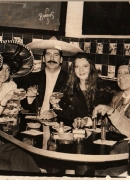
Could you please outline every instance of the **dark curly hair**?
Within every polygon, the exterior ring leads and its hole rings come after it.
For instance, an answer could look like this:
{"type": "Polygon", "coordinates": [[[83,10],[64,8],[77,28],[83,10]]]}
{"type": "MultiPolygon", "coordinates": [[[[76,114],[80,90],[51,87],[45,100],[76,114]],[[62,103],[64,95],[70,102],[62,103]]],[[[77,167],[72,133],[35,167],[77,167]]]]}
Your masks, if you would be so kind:
{"type": "Polygon", "coordinates": [[[90,110],[93,102],[95,98],[95,94],[97,85],[97,81],[98,75],[97,70],[96,70],[94,62],[91,60],[89,58],[87,54],[83,52],[84,53],[79,53],[75,56],[75,60],[72,63],[69,70],[69,76],[66,87],[64,91],[69,97],[73,98],[75,91],[75,89],[79,90],[80,89],[79,85],[80,79],[76,76],[75,71],[75,63],[77,58],[82,59],[80,58],[85,58],[87,62],[88,61],[90,65],[90,72],[88,77],[85,82],[86,88],[86,94],[87,104],[88,110],[90,110]]]}

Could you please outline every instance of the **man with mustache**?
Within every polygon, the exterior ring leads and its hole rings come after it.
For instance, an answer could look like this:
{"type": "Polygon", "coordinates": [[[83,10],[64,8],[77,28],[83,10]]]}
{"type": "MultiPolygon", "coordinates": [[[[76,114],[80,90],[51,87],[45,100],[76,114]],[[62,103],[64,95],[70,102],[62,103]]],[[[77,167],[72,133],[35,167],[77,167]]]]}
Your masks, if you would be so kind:
{"type": "MultiPolygon", "coordinates": [[[[68,77],[68,73],[66,71],[62,70],[61,66],[63,59],[64,53],[66,57],[67,56],[71,56],[74,55],[79,52],[83,51],[79,48],[69,43],[63,42],[64,41],[59,41],[54,37],[50,38],[52,39],[46,40],[41,40],[37,42],[33,42],[27,45],[32,50],[32,52],[39,52],[43,54],[43,61],[45,64],[45,70],[40,72],[37,78],[38,83],[33,85],[38,85],[29,87],[27,91],[27,95],[28,105],[25,102],[25,100],[23,100],[22,105],[25,109],[29,109],[30,112],[36,112],[36,108],[41,107],[40,116],[41,119],[50,119],[56,116],[55,112],[52,110],[50,110],[50,105],[49,100],[52,93],[53,92],[61,92],[64,87],[66,83],[68,77]],[[38,87],[38,91],[36,88],[38,87]],[[25,105],[26,104],[26,108],[25,105]]],[[[32,83],[36,77],[32,76],[32,83]]]]}
{"type": "MultiPolygon", "coordinates": [[[[115,131],[124,135],[128,137],[130,137],[130,60],[128,59],[126,59],[119,65],[117,73],[117,83],[121,91],[117,92],[114,96],[110,105],[105,105],[99,104],[98,107],[97,105],[93,111],[93,117],[91,118],[95,118],[96,117],[98,112],[101,112],[103,116],[106,115],[108,119],[108,124],[107,124],[109,132],[110,131],[115,131]]],[[[128,164],[127,160],[125,161],[123,161],[120,164],[117,160],[117,166],[113,167],[110,168],[104,171],[100,176],[105,176],[107,175],[111,176],[115,176],[115,177],[123,173],[129,169],[126,168],[128,168],[127,164],[128,164]]],[[[114,149],[111,152],[111,154],[117,154],[128,153],[129,151],[129,146],[128,141],[122,141],[117,145],[116,145],[114,149]]],[[[115,160],[114,164],[114,166],[116,162],[115,160]]]]}

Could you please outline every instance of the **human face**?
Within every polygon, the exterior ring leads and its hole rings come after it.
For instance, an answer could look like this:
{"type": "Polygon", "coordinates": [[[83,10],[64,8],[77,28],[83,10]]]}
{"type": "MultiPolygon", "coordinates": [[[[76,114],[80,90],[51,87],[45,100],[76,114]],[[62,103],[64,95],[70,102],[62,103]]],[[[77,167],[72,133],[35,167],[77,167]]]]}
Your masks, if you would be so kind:
{"type": "Polygon", "coordinates": [[[45,62],[46,66],[49,70],[55,71],[55,70],[59,69],[60,65],[61,62],[62,64],[62,59],[60,55],[60,51],[56,49],[47,49],[45,55],[44,60],[43,58],[43,62],[45,62]]]}
{"type": "Polygon", "coordinates": [[[123,65],[118,68],[117,77],[117,83],[121,90],[123,90],[126,94],[126,95],[130,93],[130,74],[128,69],[128,65],[123,65]]]}
{"type": "Polygon", "coordinates": [[[90,64],[87,60],[86,58],[77,58],[75,61],[75,73],[77,77],[81,80],[86,80],[87,79],[90,72],[90,64]]]}
{"type": "Polygon", "coordinates": [[[2,69],[0,71],[0,82],[3,83],[7,81],[10,75],[10,68],[7,64],[3,64],[2,69]]]}

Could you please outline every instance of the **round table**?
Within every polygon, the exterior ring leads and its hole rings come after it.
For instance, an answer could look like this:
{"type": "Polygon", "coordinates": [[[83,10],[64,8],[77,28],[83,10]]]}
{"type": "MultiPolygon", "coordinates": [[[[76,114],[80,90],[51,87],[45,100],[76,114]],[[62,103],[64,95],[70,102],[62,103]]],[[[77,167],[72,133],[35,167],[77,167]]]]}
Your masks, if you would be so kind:
{"type": "Polygon", "coordinates": [[[126,149],[121,151],[117,153],[116,152],[120,146],[121,145],[118,145],[123,143],[127,144],[128,141],[122,140],[125,138],[122,135],[110,132],[107,132],[106,140],[117,140],[116,144],[112,146],[95,144],[93,142],[98,139],[100,139],[100,133],[91,132],[93,133],[87,138],[87,136],[84,138],[79,139],[68,142],[57,139],[54,139],[52,133],[48,136],[47,132],[43,134],[36,137],[36,141],[38,138],[39,144],[37,147],[31,146],[20,140],[13,136],[3,132],[4,131],[0,131],[0,136],[21,147],[33,153],[37,154],[41,156],[47,157],[55,159],[71,161],[80,162],[99,162],[114,161],[128,159],[128,152],[126,149]],[[46,138],[47,136],[47,149],[42,149],[42,143],[44,138],[46,138]],[[112,152],[115,154],[110,154],[112,152]],[[115,149],[115,153],[114,153],[114,149],[115,149]]]}

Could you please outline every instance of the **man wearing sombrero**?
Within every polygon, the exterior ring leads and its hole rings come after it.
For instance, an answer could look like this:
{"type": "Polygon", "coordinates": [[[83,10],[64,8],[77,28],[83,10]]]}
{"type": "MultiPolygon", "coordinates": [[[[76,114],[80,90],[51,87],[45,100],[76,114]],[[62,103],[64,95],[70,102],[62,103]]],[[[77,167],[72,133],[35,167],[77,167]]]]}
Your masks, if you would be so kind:
{"type": "MultiPolygon", "coordinates": [[[[36,107],[41,107],[40,116],[40,118],[45,119],[49,119],[55,117],[56,115],[53,110],[52,112],[50,109],[49,111],[50,107],[49,99],[52,93],[53,92],[57,92],[61,91],[65,84],[67,80],[68,74],[67,72],[61,69],[61,65],[62,61],[63,61],[62,56],[72,56],[76,54],[77,52],[81,52],[83,51],[79,48],[75,46],[68,43],[62,41],[58,41],[55,37],[50,38],[52,39],[46,40],[42,40],[30,43],[28,46],[32,51],[33,53],[43,55],[43,61],[45,64],[45,70],[42,72],[40,77],[38,81],[38,93],[36,90],[36,86],[29,87],[27,93],[29,106],[25,106],[31,111],[36,111],[36,107]],[[37,98],[35,98],[37,94],[38,94],[37,98]]],[[[24,101],[23,105],[23,107],[25,103],[24,101]]]]}

